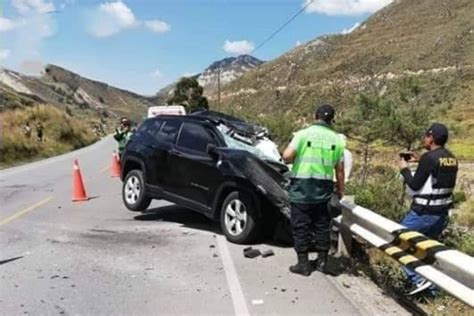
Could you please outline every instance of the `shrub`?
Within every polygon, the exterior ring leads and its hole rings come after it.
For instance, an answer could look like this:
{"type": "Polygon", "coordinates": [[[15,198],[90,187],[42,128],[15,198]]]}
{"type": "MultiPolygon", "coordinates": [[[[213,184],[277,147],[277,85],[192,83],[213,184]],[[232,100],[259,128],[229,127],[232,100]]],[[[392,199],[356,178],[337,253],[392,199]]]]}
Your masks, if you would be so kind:
{"type": "MultiPolygon", "coordinates": [[[[371,170],[371,175],[364,185],[352,182],[347,185],[346,194],[355,196],[355,203],[380,214],[394,221],[399,222],[408,210],[408,206],[402,198],[403,190],[402,182],[397,170],[388,166],[378,165],[371,170]]],[[[355,180],[359,177],[358,173],[355,173],[353,177],[355,180]]]]}
{"type": "Polygon", "coordinates": [[[23,161],[27,161],[38,158],[52,156],[85,146],[95,141],[95,137],[86,122],[70,117],[64,112],[55,107],[48,105],[40,105],[22,109],[8,110],[2,113],[3,118],[4,130],[3,140],[1,144],[0,163],[9,165],[23,161]],[[44,142],[37,141],[35,125],[39,121],[44,127],[44,142]],[[28,121],[32,130],[31,136],[27,137],[23,132],[23,127],[28,121]]]}
{"type": "Polygon", "coordinates": [[[455,220],[458,224],[469,228],[472,229],[474,228],[474,198],[472,198],[462,204],[461,204],[455,215],[455,220]]]}

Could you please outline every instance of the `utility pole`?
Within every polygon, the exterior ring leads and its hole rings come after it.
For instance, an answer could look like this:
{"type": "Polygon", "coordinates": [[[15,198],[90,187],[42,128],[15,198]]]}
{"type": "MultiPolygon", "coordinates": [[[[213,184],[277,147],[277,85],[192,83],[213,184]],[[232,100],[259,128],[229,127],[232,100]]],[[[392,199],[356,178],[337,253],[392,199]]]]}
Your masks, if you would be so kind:
{"type": "Polygon", "coordinates": [[[220,80],[220,76],[221,70],[220,65],[217,70],[217,84],[218,100],[218,110],[222,109],[221,108],[221,93],[220,80]]]}

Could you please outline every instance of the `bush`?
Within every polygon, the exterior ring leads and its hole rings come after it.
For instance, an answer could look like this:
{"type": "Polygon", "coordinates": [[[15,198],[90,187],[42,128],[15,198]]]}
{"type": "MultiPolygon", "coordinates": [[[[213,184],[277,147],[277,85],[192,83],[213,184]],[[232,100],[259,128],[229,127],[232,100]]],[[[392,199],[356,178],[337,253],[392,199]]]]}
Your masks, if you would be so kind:
{"type": "MultiPolygon", "coordinates": [[[[365,184],[361,184],[352,182],[347,185],[347,195],[354,195],[356,204],[360,205],[380,214],[394,221],[399,222],[408,210],[408,206],[403,198],[403,185],[397,170],[388,166],[378,165],[371,170],[371,175],[365,184]]],[[[352,179],[358,179],[359,175],[355,173],[352,179]]]]}
{"type": "Polygon", "coordinates": [[[460,205],[460,206],[455,215],[455,220],[457,224],[473,229],[474,227],[474,198],[471,198],[471,199],[460,205]]]}
{"type": "Polygon", "coordinates": [[[455,191],[453,194],[453,201],[454,205],[457,205],[466,201],[467,200],[467,196],[465,192],[461,190],[459,191],[455,191]]]}
{"type": "Polygon", "coordinates": [[[24,161],[29,161],[38,158],[52,156],[85,146],[95,141],[96,139],[86,122],[70,117],[64,112],[55,107],[47,105],[40,105],[24,109],[8,110],[2,113],[3,118],[4,130],[3,141],[1,145],[0,163],[8,165],[24,161]],[[45,141],[39,142],[36,138],[36,131],[35,124],[40,121],[44,128],[43,135],[45,141]],[[23,128],[28,121],[32,130],[30,137],[25,136],[23,128]]]}
{"type": "Polygon", "coordinates": [[[448,246],[472,256],[474,255],[474,234],[466,228],[464,228],[454,224],[448,226],[448,227],[443,233],[441,240],[443,242],[448,246]]]}

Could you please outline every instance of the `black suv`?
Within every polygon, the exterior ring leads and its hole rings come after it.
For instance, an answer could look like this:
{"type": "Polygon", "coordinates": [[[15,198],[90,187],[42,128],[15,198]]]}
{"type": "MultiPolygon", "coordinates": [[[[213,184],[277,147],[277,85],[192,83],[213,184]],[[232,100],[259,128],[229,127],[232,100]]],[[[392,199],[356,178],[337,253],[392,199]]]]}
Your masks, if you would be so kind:
{"type": "Polygon", "coordinates": [[[219,220],[223,232],[230,241],[237,243],[246,243],[254,241],[264,231],[271,231],[278,219],[287,211],[286,180],[282,174],[289,170],[285,166],[274,161],[265,161],[247,150],[228,147],[230,134],[241,135],[255,131],[252,125],[240,120],[213,112],[204,112],[196,115],[176,116],[160,116],[146,120],[131,138],[122,157],[122,171],[121,178],[123,182],[122,196],[125,206],[132,211],[146,211],[152,199],[163,199],[204,214],[213,220],[219,220]]]}

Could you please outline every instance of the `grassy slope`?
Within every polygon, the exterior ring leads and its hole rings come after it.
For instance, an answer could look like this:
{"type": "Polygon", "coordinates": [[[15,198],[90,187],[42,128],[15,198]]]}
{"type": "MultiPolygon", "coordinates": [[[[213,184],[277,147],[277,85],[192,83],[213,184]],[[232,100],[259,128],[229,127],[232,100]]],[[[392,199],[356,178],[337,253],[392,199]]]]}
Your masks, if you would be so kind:
{"type": "Polygon", "coordinates": [[[5,111],[0,114],[3,125],[0,161],[0,165],[5,166],[32,160],[39,158],[48,157],[74,150],[93,143],[96,139],[92,132],[91,127],[80,118],[71,117],[64,112],[53,106],[47,105],[39,105],[25,108],[5,111]],[[36,131],[34,126],[37,122],[41,122],[44,127],[44,142],[40,142],[36,140],[36,131]],[[23,132],[23,127],[27,121],[32,129],[31,137],[26,137],[23,132]]]}

